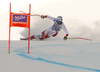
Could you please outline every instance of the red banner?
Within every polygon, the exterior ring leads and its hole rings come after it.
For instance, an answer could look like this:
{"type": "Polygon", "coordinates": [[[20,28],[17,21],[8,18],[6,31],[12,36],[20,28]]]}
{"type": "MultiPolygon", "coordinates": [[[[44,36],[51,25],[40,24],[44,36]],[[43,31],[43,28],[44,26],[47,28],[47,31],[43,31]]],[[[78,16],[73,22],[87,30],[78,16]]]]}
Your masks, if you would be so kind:
{"type": "Polygon", "coordinates": [[[9,13],[11,14],[10,17],[11,15],[10,20],[11,20],[10,27],[22,27],[29,28],[30,26],[30,16],[29,15],[31,14],[27,13],[9,13]]]}

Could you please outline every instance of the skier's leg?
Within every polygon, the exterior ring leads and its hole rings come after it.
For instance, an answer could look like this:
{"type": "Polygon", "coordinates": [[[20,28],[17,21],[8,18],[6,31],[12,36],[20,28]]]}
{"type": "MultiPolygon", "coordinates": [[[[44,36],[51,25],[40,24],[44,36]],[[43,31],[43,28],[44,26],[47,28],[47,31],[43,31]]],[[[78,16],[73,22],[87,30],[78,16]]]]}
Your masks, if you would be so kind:
{"type": "Polygon", "coordinates": [[[44,38],[49,38],[48,33],[50,32],[50,28],[49,28],[45,30],[40,34],[37,34],[38,38],[41,40],[46,39],[44,38]]]}
{"type": "Polygon", "coordinates": [[[45,31],[47,30],[43,31],[40,35],[39,33],[37,36],[40,40],[46,39],[44,38],[49,38],[49,36],[45,34],[45,31]]]}
{"type": "Polygon", "coordinates": [[[50,36],[54,37],[58,34],[54,29],[53,31],[49,31],[49,34],[45,35],[45,34],[38,38],[41,40],[48,38],[52,37],[50,36]]]}
{"type": "MultiPolygon", "coordinates": [[[[44,40],[43,39],[51,37],[51,36],[54,37],[58,34],[56,30],[55,32],[54,28],[53,30],[52,27],[49,28],[45,30],[41,33],[33,35],[30,37],[30,40],[35,39],[37,36],[40,40],[44,40]]],[[[28,40],[28,36],[27,38],[19,38],[22,40],[28,40]]]]}
{"type": "Polygon", "coordinates": [[[52,37],[55,37],[58,33],[56,30],[53,35],[52,33],[52,37]]]}
{"type": "Polygon", "coordinates": [[[54,37],[58,34],[57,31],[53,30],[48,34],[48,36],[53,37],[54,37]]]}
{"type": "Polygon", "coordinates": [[[30,38],[30,40],[35,39],[35,35],[32,35],[30,38]]]}
{"type": "Polygon", "coordinates": [[[53,30],[52,27],[49,28],[45,30],[41,33],[42,35],[43,36],[39,39],[42,40],[46,38],[53,37],[54,37],[58,34],[56,30],[55,32],[54,28],[53,30]]]}
{"type": "Polygon", "coordinates": [[[28,40],[30,38],[30,40],[34,39],[35,37],[33,34],[31,37],[24,38],[20,38],[20,40],[28,40]]]}

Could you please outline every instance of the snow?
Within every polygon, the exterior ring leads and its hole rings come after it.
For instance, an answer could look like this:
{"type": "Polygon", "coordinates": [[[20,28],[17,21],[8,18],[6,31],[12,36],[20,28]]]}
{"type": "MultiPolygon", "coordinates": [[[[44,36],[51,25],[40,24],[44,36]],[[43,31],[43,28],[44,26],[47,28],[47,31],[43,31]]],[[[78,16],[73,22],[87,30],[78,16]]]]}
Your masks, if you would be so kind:
{"type": "Polygon", "coordinates": [[[30,52],[28,55],[28,50],[27,45],[28,41],[11,40],[11,52],[12,53],[8,54],[8,40],[1,40],[0,43],[0,72],[33,72],[100,72],[100,51],[100,43],[99,41],[95,41],[79,40],[69,40],[65,41],[61,40],[55,40],[55,41],[51,39],[46,39],[48,40],[41,41],[31,40],[30,43],[30,52]]]}

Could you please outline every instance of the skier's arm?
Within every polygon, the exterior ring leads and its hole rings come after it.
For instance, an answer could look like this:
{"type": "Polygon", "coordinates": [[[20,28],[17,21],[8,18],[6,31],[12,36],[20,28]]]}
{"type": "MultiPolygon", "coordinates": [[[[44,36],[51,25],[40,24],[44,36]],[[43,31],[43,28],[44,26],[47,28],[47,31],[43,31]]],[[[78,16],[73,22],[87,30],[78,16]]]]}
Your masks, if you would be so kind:
{"type": "Polygon", "coordinates": [[[66,35],[64,36],[64,40],[67,40],[67,38],[69,34],[64,24],[63,25],[62,29],[65,31],[66,35]]]}
{"type": "Polygon", "coordinates": [[[49,20],[53,20],[56,19],[48,15],[41,15],[41,17],[42,19],[47,18],[51,19],[49,20]]]}
{"type": "Polygon", "coordinates": [[[51,19],[49,20],[54,20],[55,18],[47,15],[47,18],[51,19]]]}

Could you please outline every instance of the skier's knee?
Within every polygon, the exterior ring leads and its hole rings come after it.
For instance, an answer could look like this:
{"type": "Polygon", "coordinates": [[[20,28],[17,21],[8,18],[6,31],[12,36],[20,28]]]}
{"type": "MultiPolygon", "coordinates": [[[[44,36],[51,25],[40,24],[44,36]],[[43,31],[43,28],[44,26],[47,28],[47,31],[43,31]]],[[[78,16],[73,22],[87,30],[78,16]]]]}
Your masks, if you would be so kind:
{"type": "Polygon", "coordinates": [[[53,35],[51,36],[54,37],[58,34],[57,32],[53,35]]]}

